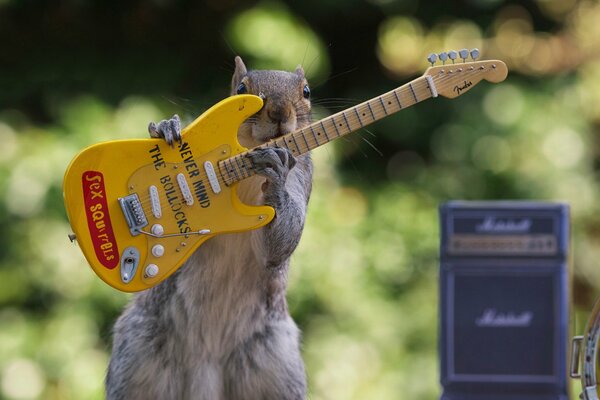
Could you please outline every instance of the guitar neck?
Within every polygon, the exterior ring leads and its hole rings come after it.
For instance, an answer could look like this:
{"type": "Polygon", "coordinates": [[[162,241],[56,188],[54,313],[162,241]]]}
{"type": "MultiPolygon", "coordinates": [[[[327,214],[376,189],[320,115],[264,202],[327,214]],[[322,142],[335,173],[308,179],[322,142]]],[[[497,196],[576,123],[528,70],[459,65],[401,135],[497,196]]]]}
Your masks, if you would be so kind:
{"type": "MultiPolygon", "coordinates": [[[[301,155],[329,142],[362,128],[399,111],[431,97],[437,97],[437,92],[432,78],[428,75],[424,75],[398,88],[384,94],[311,124],[308,126],[259,146],[260,148],[273,147],[286,148],[295,156],[301,155]]],[[[247,156],[249,150],[219,162],[219,169],[226,185],[230,185],[252,176],[256,173],[251,161],[247,156]]]]}

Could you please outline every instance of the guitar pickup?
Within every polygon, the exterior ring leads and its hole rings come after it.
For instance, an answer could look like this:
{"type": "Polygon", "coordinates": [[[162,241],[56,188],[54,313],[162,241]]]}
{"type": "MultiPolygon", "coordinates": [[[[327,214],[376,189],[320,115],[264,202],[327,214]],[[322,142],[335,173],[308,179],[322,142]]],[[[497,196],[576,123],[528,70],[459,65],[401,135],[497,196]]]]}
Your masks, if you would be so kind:
{"type": "Polygon", "coordinates": [[[118,199],[127,223],[133,236],[139,235],[142,228],[148,225],[148,221],[146,217],[137,194],[135,193],[118,199]]]}

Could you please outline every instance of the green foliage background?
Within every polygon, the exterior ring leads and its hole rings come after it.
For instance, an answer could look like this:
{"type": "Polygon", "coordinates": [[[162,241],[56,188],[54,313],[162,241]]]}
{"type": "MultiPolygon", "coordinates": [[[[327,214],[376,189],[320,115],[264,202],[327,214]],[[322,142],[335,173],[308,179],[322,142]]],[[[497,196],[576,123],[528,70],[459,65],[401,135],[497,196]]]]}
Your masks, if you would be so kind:
{"type": "Polygon", "coordinates": [[[189,121],[227,94],[235,54],[240,54],[251,68],[290,69],[302,63],[311,81],[317,118],[393,89],[425,71],[427,53],[478,46],[485,57],[506,60],[510,70],[508,81],[498,85],[483,83],[456,100],[435,99],[401,112],[345,140],[314,152],[317,173],[303,240],[293,259],[289,296],[290,310],[304,332],[304,348],[312,399],[434,399],[439,395],[437,353],[437,308],[438,204],[450,199],[534,199],[564,201],[572,205],[574,329],[580,332],[600,286],[600,227],[598,169],[600,106],[600,3],[590,0],[466,0],[430,2],[415,0],[321,0],[256,2],[169,0],[135,1],[71,0],[67,1],[0,0],[0,339],[0,399],[102,399],[102,384],[110,347],[110,327],[129,297],[104,285],[87,266],[78,248],[66,239],[70,230],[62,207],[61,178],[71,158],[85,146],[104,140],[145,136],[146,123],[178,113],[189,121]]]}

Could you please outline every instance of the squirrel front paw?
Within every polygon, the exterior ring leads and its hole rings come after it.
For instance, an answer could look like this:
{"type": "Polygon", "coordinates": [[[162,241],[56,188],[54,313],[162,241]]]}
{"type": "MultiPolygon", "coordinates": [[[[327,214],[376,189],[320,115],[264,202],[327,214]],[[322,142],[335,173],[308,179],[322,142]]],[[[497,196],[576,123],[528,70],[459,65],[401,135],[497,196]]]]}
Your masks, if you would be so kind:
{"type": "Polygon", "coordinates": [[[148,129],[150,136],[156,138],[163,138],[167,143],[173,147],[175,141],[181,144],[181,125],[179,116],[176,113],[173,117],[167,120],[163,120],[158,123],[150,122],[148,129]]]}
{"type": "Polygon", "coordinates": [[[263,187],[263,191],[267,191],[269,187],[283,187],[287,178],[289,172],[297,162],[289,150],[282,148],[258,148],[249,152],[247,156],[252,162],[257,174],[267,178],[266,187],[263,187]]]}

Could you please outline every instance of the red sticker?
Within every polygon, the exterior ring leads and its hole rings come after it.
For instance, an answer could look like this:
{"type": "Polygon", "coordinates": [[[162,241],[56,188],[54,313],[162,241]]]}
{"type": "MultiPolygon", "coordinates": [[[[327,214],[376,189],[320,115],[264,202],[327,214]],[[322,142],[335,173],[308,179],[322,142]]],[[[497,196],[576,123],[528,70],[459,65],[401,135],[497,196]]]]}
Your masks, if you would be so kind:
{"type": "Polygon", "coordinates": [[[88,225],[92,241],[98,259],[107,269],[113,269],[118,265],[119,259],[119,254],[117,244],[112,227],[109,211],[106,198],[106,192],[102,173],[98,171],[85,171],[82,176],[83,195],[88,225]]]}

